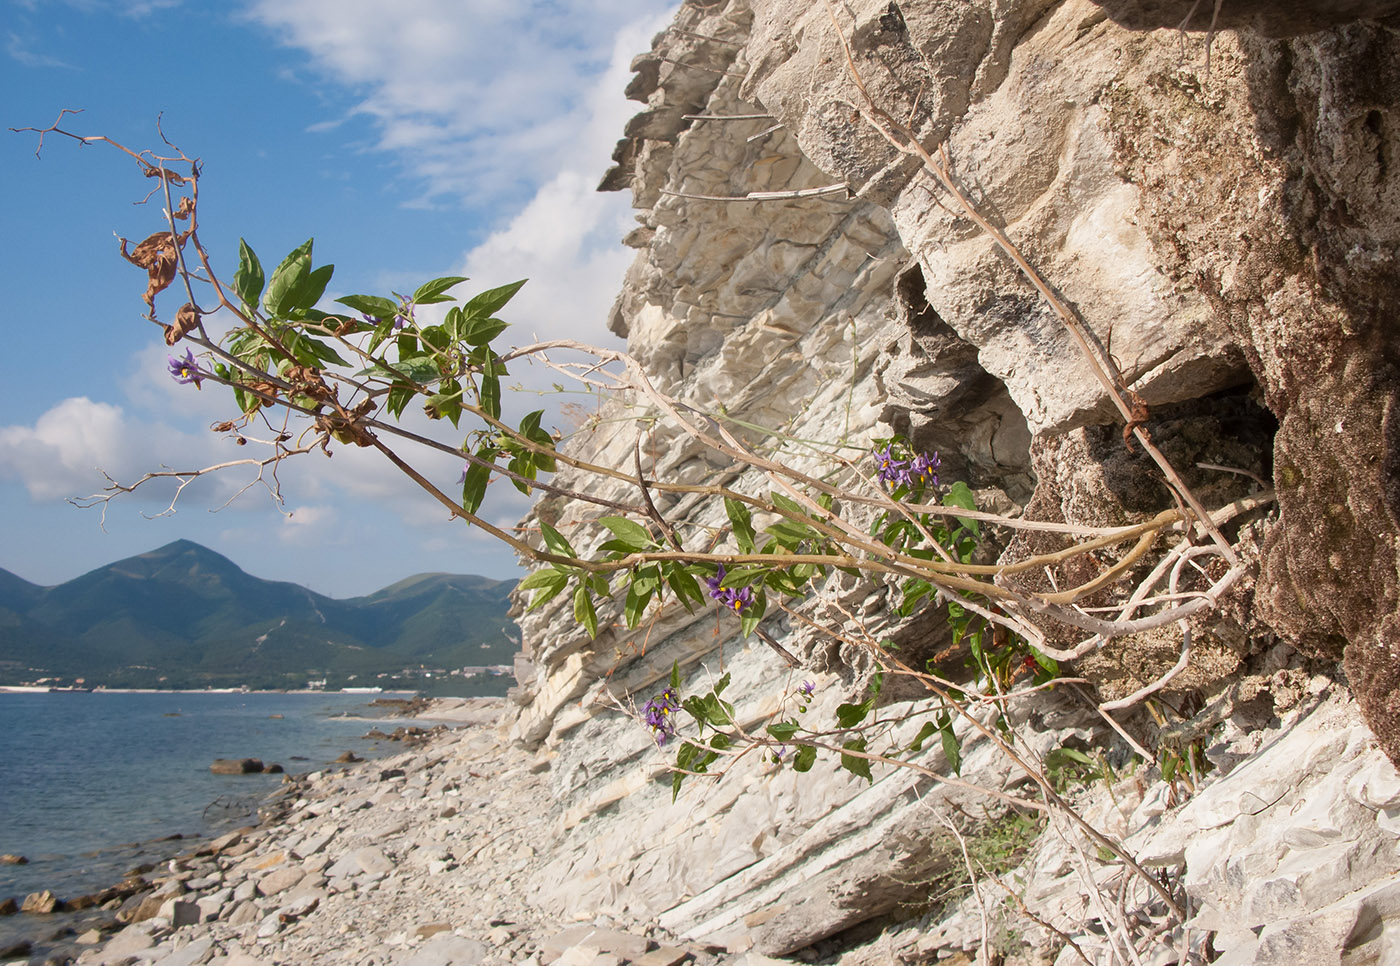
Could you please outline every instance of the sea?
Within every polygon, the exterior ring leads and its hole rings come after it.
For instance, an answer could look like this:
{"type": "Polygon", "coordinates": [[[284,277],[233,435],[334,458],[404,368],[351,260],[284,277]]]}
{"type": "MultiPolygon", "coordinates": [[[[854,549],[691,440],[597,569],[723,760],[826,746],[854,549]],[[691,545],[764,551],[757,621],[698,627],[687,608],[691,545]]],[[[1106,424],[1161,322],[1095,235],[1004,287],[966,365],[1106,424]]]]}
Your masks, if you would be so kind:
{"type": "MultiPolygon", "coordinates": [[[[65,899],[96,892],[119,881],[128,869],[145,862],[163,862],[198,839],[257,822],[256,807],[282,782],[282,774],[214,775],[209,768],[215,758],[257,758],[296,774],[322,769],[347,750],[366,758],[400,751],[400,745],[361,738],[385,712],[369,704],[378,695],[325,693],[116,692],[101,691],[0,693],[0,853],[25,856],[26,864],[0,864],[0,900],[46,889],[65,899]]],[[[63,932],[68,917],[0,916],[0,950],[37,932],[63,932]]]]}

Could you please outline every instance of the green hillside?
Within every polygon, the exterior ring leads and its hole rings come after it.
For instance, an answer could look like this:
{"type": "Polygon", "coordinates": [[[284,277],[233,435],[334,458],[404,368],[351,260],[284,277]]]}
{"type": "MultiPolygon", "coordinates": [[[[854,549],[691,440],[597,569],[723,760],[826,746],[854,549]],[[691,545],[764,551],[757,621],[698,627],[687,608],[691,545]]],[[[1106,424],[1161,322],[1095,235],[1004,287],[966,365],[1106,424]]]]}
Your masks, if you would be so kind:
{"type": "Polygon", "coordinates": [[[77,677],[112,686],[304,686],[307,679],[327,678],[330,685],[412,685],[402,677],[391,682],[379,677],[410,671],[510,664],[517,649],[515,626],[506,615],[514,582],[469,575],[429,574],[413,576],[365,597],[337,600],[292,583],[263,580],[246,573],[225,557],[183,539],[153,551],[113,563],[57,586],[42,588],[0,569],[0,684],[17,684],[43,677],[77,677]]]}

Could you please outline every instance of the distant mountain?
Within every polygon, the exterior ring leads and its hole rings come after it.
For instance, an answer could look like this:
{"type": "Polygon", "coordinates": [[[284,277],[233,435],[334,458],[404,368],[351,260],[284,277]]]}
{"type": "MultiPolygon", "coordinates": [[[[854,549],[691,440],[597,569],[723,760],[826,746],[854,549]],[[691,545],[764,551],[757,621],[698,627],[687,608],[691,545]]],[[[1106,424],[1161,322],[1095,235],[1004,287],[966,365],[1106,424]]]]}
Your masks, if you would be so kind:
{"type": "Polygon", "coordinates": [[[510,663],[517,648],[508,596],[515,583],[470,575],[424,574],[403,580],[365,597],[337,600],[292,583],[265,580],[249,575],[228,559],[196,543],[182,539],[148,553],[121,560],[54,587],[42,588],[0,569],[0,684],[48,675],[83,676],[91,682],[132,685],[160,681],[167,686],[229,685],[284,686],[317,676],[373,684],[379,674],[422,666],[445,669],[510,663]]]}

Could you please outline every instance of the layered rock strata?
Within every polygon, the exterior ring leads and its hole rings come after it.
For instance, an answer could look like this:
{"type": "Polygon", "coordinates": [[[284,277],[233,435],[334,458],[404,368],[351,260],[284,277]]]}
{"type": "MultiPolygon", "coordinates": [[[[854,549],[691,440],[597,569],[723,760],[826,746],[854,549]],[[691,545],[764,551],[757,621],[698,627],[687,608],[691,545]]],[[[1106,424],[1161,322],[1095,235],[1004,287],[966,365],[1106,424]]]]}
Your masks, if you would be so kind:
{"type": "MultiPolygon", "coordinates": [[[[1259,568],[1219,610],[1192,626],[1197,645],[1187,670],[1164,693],[1187,721],[1155,722],[1139,709],[1122,722],[1144,741],[1200,724],[1199,741],[1238,712],[1240,680],[1259,680],[1248,713],[1283,713],[1291,675],[1339,674],[1341,658],[1364,719],[1393,761],[1400,761],[1397,599],[1394,342],[1384,324],[1396,308],[1397,200],[1394,27],[1329,10],[1275,15],[1258,3],[1215,25],[1206,74],[1204,22],[1188,40],[1131,14],[1142,5],[1045,0],[823,4],[792,0],[687,3],[638,62],[629,94],[647,106],[629,125],[603,187],[631,190],[640,225],[627,239],[638,251],[611,322],[658,387],[791,467],[816,470],[821,446],[862,448],[895,430],[944,455],[944,478],[968,480],[985,506],[1091,527],[1134,522],[1173,504],[1154,467],[1124,445],[1112,405],[1068,331],[1018,269],[912,159],[867,123],[883,115],[910,124],[929,148],[944,147],[956,183],[1057,289],[1148,411],[1147,430],[1207,506],[1276,488],[1277,507],[1229,531],[1237,552],[1259,568]]],[[[820,686],[808,715],[820,722],[867,682],[870,653],[780,615],[764,625],[804,666],[793,671],[763,645],[741,640],[735,620],[668,607],[627,632],[618,603],[602,609],[600,636],[590,641],[563,600],[521,618],[525,644],[509,729],[535,755],[560,806],[558,840],[539,877],[542,905],[558,915],[655,917],[682,936],[782,953],[912,912],[923,887],[962,859],[936,819],[971,807],[956,789],[896,772],[868,786],[823,759],[806,779],[748,757],[714,785],[693,781],[672,805],[665,756],[632,718],[676,664],[689,694],[728,672],[740,723],[757,724],[790,701],[803,678],[820,686]]],[[[688,438],[637,399],[626,399],[584,427],[569,444],[575,456],[626,468],[638,457],[648,478],[767,492],[767,481],[688,438]]],[[[898,622],[888,590],[849,579],[820,588],[805,611],[901,644],[917,663],[946,651],[947,631],[936,611],[898,622]]],[[[1104,697],[1122,697],[1171,668],[1181,647],[1176,631],[1131,636],[1076,667],[1104,697]]],[[[1111,746],[1115,740],[1086,697],[1063,693],[1023,712],[1020,738],[1033,748],[1111,746]]],[[[655,494],[661,513],[700,543],[728,530],[723,509],[698,495],[655,494]]],[[[1004,792],[1028,780],[970,739],[963,777],[1004,792]]],[[[531,515],[582,541],[597,508],[545,498],[531,515]]],[[[910,691],[893,691],[891,715],[928,708],[910,691]]],[[[635,487],[589,482],[602,497],[632,501],[635,487]]],[[[1193,900],[1210,907],[1210,884],[1186,873],[1193,900]]],[[[923,763],[946,772],[941,749],[927,750],[923,763]]]]}

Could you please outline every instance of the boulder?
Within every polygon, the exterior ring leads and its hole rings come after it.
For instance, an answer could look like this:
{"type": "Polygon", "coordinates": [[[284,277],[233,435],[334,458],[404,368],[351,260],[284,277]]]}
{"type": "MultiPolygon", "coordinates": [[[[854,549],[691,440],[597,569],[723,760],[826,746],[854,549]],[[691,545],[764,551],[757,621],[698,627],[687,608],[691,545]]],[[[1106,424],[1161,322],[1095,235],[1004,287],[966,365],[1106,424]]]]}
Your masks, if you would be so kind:
{"type": "Polygon", "coordinates": [[[50,890],[28,894],[23,901],[20,911],[30,914],[50,914],[62,908],[63,904],[50,890]]]}
{"type": "Polygon", "coordinates": [[[7,853],[0,856],[0,865],[14,865],[27,864],[29,860],[25,856],[7,853]]]}
{"type": "Polygon", "coordinates": [[[213,774],[235,775],[257,773],[261,773],[264,769],[263,763],[258,759],[253,758],[235,759],[217,759],[211,764],[210,769],[213,774]]]}
{"type": "Polygon", "coordinates": [[[346,751],[340,755],[335,759],[335,763],[357,763],[364,760],[351,751],[346,751]]]}

